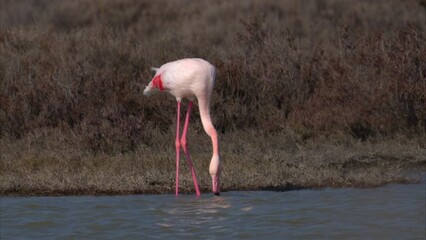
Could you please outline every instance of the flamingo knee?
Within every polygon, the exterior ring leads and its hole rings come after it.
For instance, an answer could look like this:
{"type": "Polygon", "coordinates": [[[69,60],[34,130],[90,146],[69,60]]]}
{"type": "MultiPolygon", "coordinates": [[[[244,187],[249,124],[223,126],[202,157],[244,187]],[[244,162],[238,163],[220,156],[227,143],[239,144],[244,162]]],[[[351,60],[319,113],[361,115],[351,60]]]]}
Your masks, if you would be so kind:
{"type": "Polygon", "coordinates": [[[181,138],[180,142],[180,146],[186,151],[187,147],[188,147],[188,143],[186,138],[181,138]]]}

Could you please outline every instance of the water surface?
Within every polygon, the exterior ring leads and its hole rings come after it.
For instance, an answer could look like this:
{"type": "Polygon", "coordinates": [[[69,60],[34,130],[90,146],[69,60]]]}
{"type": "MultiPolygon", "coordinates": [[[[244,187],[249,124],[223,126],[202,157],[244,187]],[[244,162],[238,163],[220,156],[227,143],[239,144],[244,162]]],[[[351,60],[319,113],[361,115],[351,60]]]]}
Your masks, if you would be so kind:
{"type": "Polygon", "coordinates": [[[389,185],[384,187],[369,189],[339,189],[303,190],[284,192],[226,192],[219,196],[204,193],[199,199],[194,195],[182,195],[177,198],[173,195],[92,196],[52,197],[1,197],[0,225],[1,239],[121,239],[162,239],[166,238],[181,239],[197,238],[208,239],[273,239],[280,238],[317,239],[357,239],[361,238],[380,239],[425,239],[425,185],[423,184],[389,185]]]}

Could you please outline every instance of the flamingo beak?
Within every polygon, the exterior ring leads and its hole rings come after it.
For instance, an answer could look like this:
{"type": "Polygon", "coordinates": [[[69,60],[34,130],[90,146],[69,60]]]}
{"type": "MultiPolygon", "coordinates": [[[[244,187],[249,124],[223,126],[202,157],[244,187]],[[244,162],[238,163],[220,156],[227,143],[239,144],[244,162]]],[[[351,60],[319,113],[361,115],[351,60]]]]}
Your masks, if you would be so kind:
{"type": "Polygon", "coordinates": [[[212,190],[215,195],[220,195],[220,182],[219,175],[211,175],[212,179],[212,190]]]}

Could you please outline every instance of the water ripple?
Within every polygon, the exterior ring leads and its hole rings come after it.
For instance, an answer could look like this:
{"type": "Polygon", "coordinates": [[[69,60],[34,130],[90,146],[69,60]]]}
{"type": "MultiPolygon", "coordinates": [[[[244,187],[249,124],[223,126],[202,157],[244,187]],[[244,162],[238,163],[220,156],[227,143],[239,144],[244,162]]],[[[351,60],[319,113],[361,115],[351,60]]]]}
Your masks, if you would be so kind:
{"type": "Polygon", "coordinates": [[[217,196],[204,194],[199,199],[193,195],[183,195],[176,198],[172,195],[105,196],[99,197],[90,196],[68,197],[1,197],[1,239],[78,239],[82,238],[93,239],[162,239],[167,238],[180,239],[195,238],[215,239],[220,238],[253,239],[290,238],[405,238],[423,238],[425,233],[425,184],[412,185],[394,185],[373,189],[338,189],[304,190],[285,192],[230,192],[217,196]]]}

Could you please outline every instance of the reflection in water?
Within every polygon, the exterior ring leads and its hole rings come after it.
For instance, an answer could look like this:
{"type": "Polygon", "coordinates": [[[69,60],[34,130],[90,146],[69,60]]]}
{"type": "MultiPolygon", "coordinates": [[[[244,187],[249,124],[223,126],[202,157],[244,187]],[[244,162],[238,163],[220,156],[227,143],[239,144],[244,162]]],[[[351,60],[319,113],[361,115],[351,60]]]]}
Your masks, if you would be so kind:
{"type": "Polygon", "coordinates": [[[223,209],[227,209],[231,207],[231,203],[228,198],[220,196],[201,198],[194,198],[194,196],[185,196],[181,197],[178,197],[177,200],[171,203],[169,202],[164,204],[169,204],[168,206],[164,205],[159,207],[165,212],[166,217],[159,219],[158,226],[170,228],[173,227],[177,229],[185,229],[191,232],[203,231],[204,225],[209,225],[209,229],[219,229],[224,228],[223,221],[226,217],[223,213],[223,209]]]}
{"type": "Polygon", "coordinates": [[[73,239],[86,238],[153,239],[174,238],[180,239],[195,238],[240,238],[261,239],[288,238],[338,238],[423,239],[425,235],[425,183],[408,185],[393,185],[372,189],[339,189],[305,190],[285,192],[226,192],[219,196],[204,194],[199,198],[192,195],[182,195],[178,197],[171,195],[160,195],[57,197],[1,197],[0,228],[0,239],[38,238],[43,239],[58,238],[73,239]]]}

